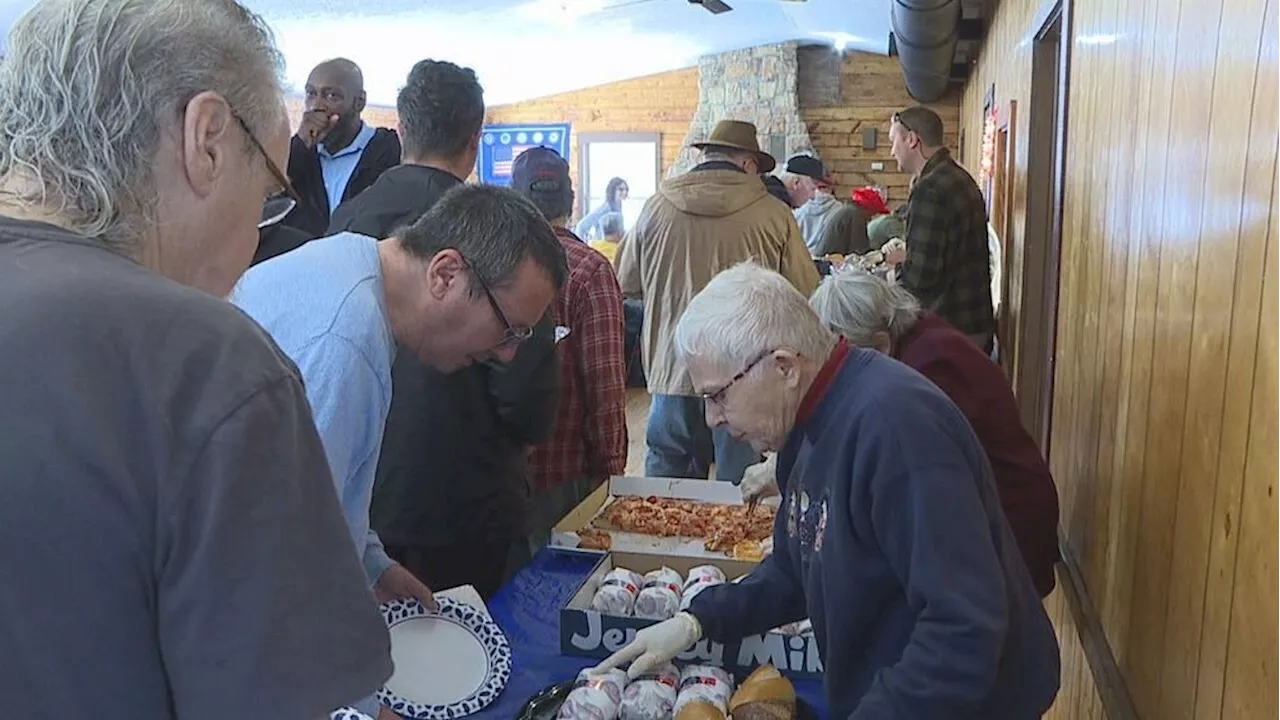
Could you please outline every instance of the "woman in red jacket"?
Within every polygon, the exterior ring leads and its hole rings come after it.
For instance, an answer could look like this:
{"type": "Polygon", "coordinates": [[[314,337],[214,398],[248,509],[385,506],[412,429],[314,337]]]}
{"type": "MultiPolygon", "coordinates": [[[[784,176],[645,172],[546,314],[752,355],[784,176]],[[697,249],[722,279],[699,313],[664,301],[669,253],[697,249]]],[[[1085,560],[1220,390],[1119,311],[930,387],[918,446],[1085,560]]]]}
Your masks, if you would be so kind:
{"type": "Polygon", "coordinates": [[[993,471],[1002,506],[1036,587],[1044,598],[1054,587],[1054,565],[1060,558],[1057,541],[1058,496],[1044,456],[1022,424],[1013,391],[1003,371],[964,334],[930,311],[922,311],[917,300],[905,289],[860,270],[850,269],[828,278],[814,293],[810,303],[826,325],[855,345],[874,348],[917,370],[944,391],[965,415],[986,452],[993,471]]]}

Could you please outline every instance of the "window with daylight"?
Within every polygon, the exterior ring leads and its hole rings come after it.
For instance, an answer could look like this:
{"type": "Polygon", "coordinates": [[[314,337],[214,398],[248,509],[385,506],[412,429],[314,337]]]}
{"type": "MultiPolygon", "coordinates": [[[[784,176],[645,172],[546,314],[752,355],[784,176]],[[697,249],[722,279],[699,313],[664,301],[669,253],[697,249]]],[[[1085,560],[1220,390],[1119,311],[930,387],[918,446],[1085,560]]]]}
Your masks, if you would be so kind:
{"type": "Polygon", "coordinates": [[[621,178],[629,191],[621,204],[624,228],[629,229],[633,226],[643,205],[657,190],[660,179],[660,135],[656,133],[579,133],[578,140],[579,183],[577,189],[581,216],[585,216],[605,203],[608,185],[613,178],[621,178]]]}

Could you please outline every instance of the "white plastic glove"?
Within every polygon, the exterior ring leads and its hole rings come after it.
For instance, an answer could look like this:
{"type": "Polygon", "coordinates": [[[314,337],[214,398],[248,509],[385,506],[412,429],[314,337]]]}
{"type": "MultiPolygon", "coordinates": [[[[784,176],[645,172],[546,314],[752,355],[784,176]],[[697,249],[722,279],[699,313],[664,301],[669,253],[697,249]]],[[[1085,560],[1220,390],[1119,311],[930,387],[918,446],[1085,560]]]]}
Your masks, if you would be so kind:
{"type": "Polygon", "coordinates": [[[614,654],[591,670],[590,674],[599,674],[629,663],[628,676],[632,680],[673,660],[676,656],[692,647],[702,636],[702,629],[698,620],[689,612],[681,612],[672,618],[638,631],[634,641],[614,654]]]}
{"type": "Polygon", "coordinates": [[[745,471],[740,486],[740,490],[744,503],[750,504],[765,498],[777,496],[779,491],[776,479],[777,454],[770,454],[765,461],[748,467],[745,471]]]}

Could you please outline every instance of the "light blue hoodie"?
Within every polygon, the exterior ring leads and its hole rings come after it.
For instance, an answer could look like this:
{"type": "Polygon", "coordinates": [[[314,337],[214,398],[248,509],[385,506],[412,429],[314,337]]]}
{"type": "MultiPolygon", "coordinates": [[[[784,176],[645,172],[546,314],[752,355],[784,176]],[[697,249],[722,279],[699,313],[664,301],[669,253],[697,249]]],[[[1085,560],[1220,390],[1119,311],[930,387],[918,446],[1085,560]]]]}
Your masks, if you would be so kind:
{"type": "Polygon", "coordinates": [[[806,245],[812,253],[818,246],[824,226],[828,220],[843,204],[833,196],[827,193],[815,193],[813,197],[800,207],[793,211],[806,245]]]}

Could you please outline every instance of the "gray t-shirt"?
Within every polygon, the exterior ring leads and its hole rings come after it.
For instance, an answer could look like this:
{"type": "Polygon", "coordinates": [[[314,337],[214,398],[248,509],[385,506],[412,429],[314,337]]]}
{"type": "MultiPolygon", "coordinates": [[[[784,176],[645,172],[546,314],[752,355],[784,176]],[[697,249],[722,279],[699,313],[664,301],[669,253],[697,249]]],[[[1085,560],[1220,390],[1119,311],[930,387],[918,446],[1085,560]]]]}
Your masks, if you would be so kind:
{"type": "Polygon", "coordinates": [[[255,324],[227,302],[167,280],[86,239],[49,226],[0,217],[0,701],[8,716],[115,719],[314,718],[371,693],[391,673],[389,638],[355,555],[296,369],[255,324]]]}

